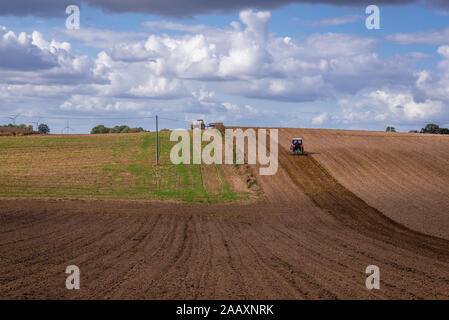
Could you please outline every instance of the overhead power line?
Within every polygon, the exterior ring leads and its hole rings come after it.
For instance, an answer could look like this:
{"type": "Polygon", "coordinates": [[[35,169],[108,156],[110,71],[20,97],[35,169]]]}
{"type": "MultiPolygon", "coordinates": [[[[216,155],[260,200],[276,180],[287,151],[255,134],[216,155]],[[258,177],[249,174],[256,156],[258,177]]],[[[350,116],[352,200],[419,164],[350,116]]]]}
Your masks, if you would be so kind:
{"type": "MultiPolygon", "coordinates": [[[[153,116],[131,117],[116,117],[100,116],[90,117],[92,116],[82,117],[78,116],[74,117],[62,116],[59,117],[55,116],[48,116],[38,115],[34,116],[22,115],[18,115],[14,117],[17,118],[18,116],[26,118],[37,118],[41,119],[60,120],[129,120],[148,119],[152,119],[156,118],[153,116]]],[[[12,119],[12,116],[0,115],[0,117],[8,117],[8,118],[12,119]]]]}
{"type": "MultiPolygon", "coordinates": [[[[0,115],[0,117],[5,117],[15,121],[19,116],[25,118],[30,118],[34,119],[38,118],[38,121],[32,122],[36,124],[41,122],[42,119],[53,120],[128,120],[151,119],[155,119],[155,116],[128,117],[119,117],[97,116],[85,116],[87,117],[76,116],[72,117],[68,116],[54,116],[38,115],[34,116],[26,115],[21,115],[19,114],[14,116],[6,115],[0,115]]],[[[191,123],[191,121],[187,120],[176,119],[164,117],[159,117],[159,119],[164,120],[178,122],[187,123],[191,123]]]]}
{"type": "Polygon", "coordinates": [[[161,119],[171,121],[182,122],[187,123],[191,123],[191,121],[185,120],[174,119],[162,117],[159,117],[159,119],[161,119]]]}
{"type": "Polygon", "coordinates": [[[31,122],[31,123],[36,124],[36,128],[38,128],[40,123],[41,118],[37,118],[39,119],[36,121],[31,122]]]}
{"type": "Polygon", "coordinates": [[[7,117],[12,120],[14,125],[16,124],[16,119],[21,115],[19,114],[15,115],[9,116],[7,117]]]}

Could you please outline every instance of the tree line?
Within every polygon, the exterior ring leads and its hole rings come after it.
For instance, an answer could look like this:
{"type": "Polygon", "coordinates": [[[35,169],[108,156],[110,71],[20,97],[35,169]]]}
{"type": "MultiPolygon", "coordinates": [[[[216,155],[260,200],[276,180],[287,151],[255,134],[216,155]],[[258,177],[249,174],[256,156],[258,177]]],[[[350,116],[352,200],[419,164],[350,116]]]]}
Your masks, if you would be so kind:
{"type": "MultiPolygon", "coordinates": [[[[419,131],[417,130],[411,130],[408,132],[413,133],[418,133],[431,134],[449,134],[449,129],[447,128],[442,128],[438,126],[440,125],[434,124],[427,124],[426,126],[419,131]]],[[[391,126],[387,126],[386,131],[387,132],[396,132],[396,131],[395,127],[391,126]]]]}
{"type": "Polygon", "coordinates": [[[131,133],[148,132],[141,127],[135,128],[134,128],[124,125],[119,126],[115,126],[111,128],[107,127],[103,125],[98,125],[93,128],[92,129],[90,133],[93,134],[97,134],[118,133],[131,133]]]}
{"type": "MultiPolygon", "coordinates": [[[[24,130],[32,132],[34,132],[34,128],[32,125],[20,124],[18,125],[9,123],[8,125],[0,125],[0,127],[12,128],[17,129],[24,130]]],[[[50,129],[48,125],[43,123],[41,124],[39,124],[38,129],[37,127],[39,133],[44,134],[48,134],[50,133],[50,129]]]]}
{"type": "Polygon", "coordinates": [[[434,124],[427,124],[426,127],[421,129],[420,133],[437,134],[449,134],[449,129],[447,128],[442,128],[438,126],[440,125],[434,124]]]}

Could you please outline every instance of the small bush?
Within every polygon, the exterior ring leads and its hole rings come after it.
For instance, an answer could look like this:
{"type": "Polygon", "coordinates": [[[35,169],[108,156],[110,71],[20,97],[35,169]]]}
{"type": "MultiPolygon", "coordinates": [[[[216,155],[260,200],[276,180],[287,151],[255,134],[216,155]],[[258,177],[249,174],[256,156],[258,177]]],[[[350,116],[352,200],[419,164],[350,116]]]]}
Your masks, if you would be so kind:
{"type": "Polygon", "coordinates": [[[38,127],[38,129],[39,133],[44,134],[48,134],[50,133],[50,129],[47,124],[40,124],[38,127]]]}
{"type": "Polygon", "coordinates": [[[395,127],[389,126],[387,126],[386,131],[387,132],[396,132],[396,131],[395,127]]]}

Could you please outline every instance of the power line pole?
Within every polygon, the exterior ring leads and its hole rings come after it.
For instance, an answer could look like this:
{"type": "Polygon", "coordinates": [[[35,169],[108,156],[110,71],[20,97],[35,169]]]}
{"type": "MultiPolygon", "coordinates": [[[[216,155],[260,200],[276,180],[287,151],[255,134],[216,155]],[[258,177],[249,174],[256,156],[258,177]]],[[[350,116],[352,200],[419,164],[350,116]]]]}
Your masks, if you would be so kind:
{"type": "Polygon", "coordinates": [[[158,136],[158,117],[157,114],[155,118],[156,120],[156,165],[160,164],[159,163],[159,144],[158,139],[159,141],[158,136]]]}

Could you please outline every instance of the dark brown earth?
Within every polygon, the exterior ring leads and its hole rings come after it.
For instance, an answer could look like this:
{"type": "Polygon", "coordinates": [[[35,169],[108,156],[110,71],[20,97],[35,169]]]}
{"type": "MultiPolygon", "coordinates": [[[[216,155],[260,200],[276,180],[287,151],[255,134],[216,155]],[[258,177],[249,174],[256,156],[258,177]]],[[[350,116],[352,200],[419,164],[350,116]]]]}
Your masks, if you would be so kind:
{"type": "Polygon", "coordinates": [[[0,136],[5,136],[24,135],[35,135],[39,134],[39,132],[31,131],[25,129],[10,127],[4,127],[0,126],[0,136]]]}
{"type": "Polygon", "coordinates": [[[280,167],[276,176],[256,176],[264,194],[264,200],[256,203],[230,205],[218,204],[211,205],[155,202],[96,201],[0,200],[0,298],[105,299],[330,299],[449,299],[449,241],[444,239],[413,231],[389,218],[338,182],[314,156],[302,157],[291,156],[286,149],[280,149],[280,167]],[[65,287],[65,267],[73,263],[81,268],[81,290],[68,291],[65,287]],[[380,269],[381,289],[369,291],[365,286],[365,270],[368,265],[377,265],[380,269]]]}
{"type": "Polygon", "coordinates": [[[407,133],[392,133],[342,130],[292,129],[280,129],[280,140],[283,145],[288,144],[289,137],[298,135],[303,137],[307,148],[313,152],[313,157],[328,170],[331,175],[343,185],[369,204],[377,209],[390,218],[412,229],[431,235],[449,239],[449,135],[438,135],[407,133]]]}

